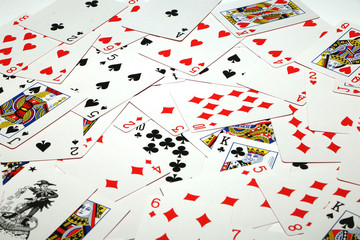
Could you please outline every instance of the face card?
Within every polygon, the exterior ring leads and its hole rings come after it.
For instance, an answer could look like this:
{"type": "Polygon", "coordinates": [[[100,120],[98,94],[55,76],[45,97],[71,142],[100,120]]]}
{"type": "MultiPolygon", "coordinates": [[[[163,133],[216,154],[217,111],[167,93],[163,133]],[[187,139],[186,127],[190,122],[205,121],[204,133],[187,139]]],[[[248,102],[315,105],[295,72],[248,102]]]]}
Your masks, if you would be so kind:
{"type": "Polygon", "coordinates": [[[10,149],[4,146],[0,146],[1,153],[0,161],[3,162],[35,161],[57,159],[79,158],[83,155],[82,134],[82,118],[74,113],[70,112],[55,122],[22,145],[15,149],[10,149]],[[68,132],[67,134],[63,134],[65,128],[68,132]]]}
{"type": "Polygon", "coordinates": [[[44,239],[74,211],[80,206],[82,202],[90,196],[96,189],[87,182],[63,174],[57,171],[47,169],[42,171],[27,172],[21,175],[21,179],[17,179],[6,184],[4,200],[0,206],[0,235],[2,239],[8,239],[20,237],[30,239],[44,239]]]}
{"type": "Polygon", "coordinates": [[[125,27],[157,36],[171,39],[181,41],[192,32],[195,27],[211,12],[220,1],[218,0],[200,0],[195,2],[188,0],[184,0],[180,2],[175,0],[169,0],[165,2],[158,0],[154,0],[146,3],[133,14],[127,16],[123,24],[125,27]],[[151,21],[139,21],[139,19],[151,19],[151,21]],[[195,8],[197,12],[193,12],[195,8]],[[153,24],[154,21],[158,24],[153,24]]]}
{"type": "Polygon", "coordinates": [[[340,93],[348,95],[356,96],[360,96],[360,86],[355,86],[351,84],[344,82],[338,81],[334,81],[334,86],[333,91],[337,93],[340,93]]]}
{"type": "Polygon", "coordinates": [[[71,44],[77,41],[89,33],[103,23],[126,8],[126,4],[115,0],[104,1],[88,0],[83,0],[75,2],[68,0],[63,1],[56,1],[47,7],[41,10],[28,20],[26,22],[20,23],[22,26],[49,37],[68,44],[71,44]]]}
{"type": "Polygon", "coordinates": [[[177,89],[177,84],[165,84],[167,85],[153,86],[151,87],[131,99],[131,103],[132,103],[158,124],[161,126],[171,134],[174,135],[178,135],[188,130],[188,129],[174,101],[171,96],[169,91],[172,89],[177,89]],[[151,101],[148,100],[151,99],[151,101]]]}
{"type": "Polygon", "coordinates": [[[333,88],[334,84],[338,84],[336,80],[315,71],[311,71],[307,74],[306,89],[308,101],[307,107],[308,113],[309,129],[317,131],[324,131],[340,133],[360,132],[359,121],[360,117],[358,112],[354,111],[354,107],[360,106],[360,99],[356,97],[343,94],[334,93],[333,88]]]}
{"type": "Polygon", "coordinates": [[[243,37],[279,28],[317,18],[318,16],[301,2],[296,0],[273,0],[260,2],[246,0],[248,1],[236,1],[220,4],[212,13],[223,25],[237,37],[243,37]]]}
{"type": "Polygon", "coordinates": [[[246,48],[237,48],[241,49],[242,55],[245,60],[244,66],[245,70],[245,74],[240,78],[236,78],[236,83],[246,87],[254,89],[266,94],[288,101],[295,104],[302,105],[306,104],[306,94],[304,81],[305,77],[305,73],[309,70],[296,63],[291,63],[285,66],[274,68],[246,48]]]}
{"type": "Polygon", "coordinates": [[[27,66],[46,53],[61,43],[51,39],[22,27],[18,25],[27,21],[32,18],[25,14],[21,16],[5,25],[0,28],[0,72],[7,75],[12,75],[16,73],[27,66]]]}
{"type": "Polygon", "coordinates": [[[98,35],[91,33],[83,39],[75,44],[71,45],[65,44],[61,44],[52,50],[32,64],[24,68],[19,72],[15,75],[22,77],[32,79],[40,80],[45,82],[58,83],[62,83],[66,78],[95,41],[97,39],[98,35]]]}
{"type": "Polygon", "coordinates": [[[188,74],[195,76],[209,65],[234,46],[239,40],[233,36],[227,31],[224,28],[212,15],[207,16],[187,38],[181,42],[173,41],[158,37],[147,37],[148,45],[146,48],[139,50],[139,53],[154,60],[181,71],[188,74]]]}
{"type": "Polygon", "coordinates": [[[350,149],[354,148],[354,139],[351,135],[328,132],[313,131],[309,129],[307,118],[307,113],[306,106],[300,107],[292,105],[289,105],[289,109],[291,109],[292,115],[272,119],[272,123],[275,131],[278,145],[283,162],[341,162],[341,160],[349,156],[350,149]]]}
{"type": "Polygon", "coordinates": [[[13,89],[11,98],[2,99],[2,102],[0,106],[0,143],[10,148],[15,148],[55,121],[81,102],[84,98],[78,96],[77,92],[66,87],[57,85],[53,86],[37,82],[32,82],[26,89],[22,90],[13,89]]]}
{"type": "Polygon", "coordinates": [[[354,24],[346,22],[342,22],[337,27],[332,29],[322,38],[318,40],[296,60],[301,64],[306,66],[312,69],[336,79],[349,83],[358,80],[360,75],[360,61],[358,51],[359,51],[360,27],[354,24]]]}
{"type": "Polygon", "coordinates": [[[252,122],[274,117],[290,114],[291,112],[285,102],[276,98],[268,96],[251,89],[238,87],[237,88],[212,84],[200,83],[189,81],[183,83],[179,83],[179,87],[176,91],[172,91],[171,93],[189,129],[194,132],[223,127],[244,123],[252,122]]]}
{"type": "Polygon", "coordinates": [[[314,40],[321,38],[331,29],[331,26],[323,20],[319,18],[319,19],[310,20],[305,22],[268,32],[258,34],[245,38],[242,43],[269,64],[273,67],[280,67],[294,62],[296,58],[314,42],[314,40]]]}

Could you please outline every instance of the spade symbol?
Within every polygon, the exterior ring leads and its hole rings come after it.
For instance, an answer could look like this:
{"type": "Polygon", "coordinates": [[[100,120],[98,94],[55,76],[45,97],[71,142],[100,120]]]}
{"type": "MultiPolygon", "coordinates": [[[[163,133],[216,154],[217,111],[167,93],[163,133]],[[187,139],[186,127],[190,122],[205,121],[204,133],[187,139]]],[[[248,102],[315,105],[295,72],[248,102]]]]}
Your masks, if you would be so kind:
{"type": "Polygon", "coordinates": [[[204,69],[200,72],[199,73],[200,75],[210,70],[209,69],[208,67],[204,69]]]}
{"type": "Polygon", "coordinates": [[[227,79],[235,75],[237,73],[235,72],[230,69],[228,70],[224,70],[223,73],[224,75],[227,79]]]}
{"type": "Polygon", "coordinates": [[[95,106],[99,104],[98,99],[92,100],[94,99],[91,99],[87,100],[87,101],[85,105],[85,107],[91,107],[95,106]]]}
{"type": "Polygon", "coordinates": [[[103,90],[108,88],[110,81],[106,81],[108,82],[101,82],[96,84],[97,89],[103,89],[103,90]]]}
{"type": "Polygon", "coordinates": [[[351,217],[345,218],[339,221],[341,222],[339,222],[342,226],[343,224],[342,228],[346,229],[347,228],[353,228],[355,224],[354,225],[354,220],[352,215],[351,217]]]}
{"type": "Polygon", "coordinates": [[[103,106],[102,105],[101,110],[106,110],[107,108],[107,106],[103,106]]]}
{"type": "Polygon", "coordinates": [[[36,87],[34,87],[29,89],[29,93],[31,94],[35,94],[39,92],[40,90],[40,86],[36,87]]]}
{"type": "Polygon", "coordinates": [[[326,216],[330,219],[334,218],[333,217],[333,213],[328,214],[326,216]]]}
{"type": "Polygon", "coordinates": [[[49,142],[45,142],[45,140],[42,140],[41,143],[37,143],[36,146],[36,147],[42,151],[43,152],[45,151],[50,147],[51,143],[49,142]]]}
{"type": "Polygon", "coordinates": [[[164,69],[156,68],[156,71],[162,74],[165,74],[166,72],[166,70],[164,69]]]}
{"type": "Polygon", "coordinates": [[[85,6],[89,8],[90,7],[97,7],[98,5],[98,1],[96,0],[92,0],[94,1],[89,1],[85,3],[87,6],[85,6]]]}
{"type": "Polygon", "coordinates": [[[238,54],[233,54],[235,55],[230,56],[227,60],[231,62],[231,63],[240,62],[240,58],[236,55],[238,54]]]}
{"type": "Polygon", "coordinates": [[[106,62],[107,61],[102,61],[101,60],[100,65],[104,65],[106,62]]]}
{"type": "Polygon", "coordinates": [[[147,46],[152,43],[152,40],[150,40],[146,38],[145,38],[141,41],[141,45],[146,45],[147,46]]]}
{"type": "Polygon", "coordinates": [[[184,32],[189,30],[186,28],[182,28],[183,33],[184,32]]]}
{"type": "Polygon", "coordinates": [[[20,85],[19,84],[19,88],[25,88],[26,85],[24,84],[20,85]]]}
{"type": "Polygon", "coordinates": [[[78,143],[78,139],[77,141],[76,139],[71,142],[75,145],[78,143]]]}
{"type": "Polygon", "coordinates": [[[141,75],[141,73],[136,73],[138,74],[132,74],[128,76],[130,82],[131,81],[138,81],[140,79],[141,75]]]}
{"type": "Polygon", "coordinates": [[[29,134],[28,132],[24,132],[23,131],[22,136],[25,136],[29,134]]]}
{"type": "Polygon", "coordinates": [[[11,126],[7,128],[6,134],[17,132],[19,130],[18,127],[18,126],[13,127],[15,126],[11,126]]]}
{"type": "Polygon", "coordinates": [[[121,50],[127,47],[127,45],[125,45],[120,48],[121,50]]]}
{"type": "Polygon", "coordinates": [[[168,15],[168,17],[174,16],[178,16],[178,10],[174,9],[173,10],[165,12],[166,15],[168,15]]]}
{"type": "Polygon", "coordinates": [[[119,71],[121,67],[121,63],[117,64],[109,65],[108,67],[109,71],[119,71]]]}
{"type": "Polygon", "coordinates": [[[81,59],[78,64],[81,66],[85,66],[87,63],[88,59],[87,58],[85,59],[81,59]]]}
{"type": "Polygon", "coordinates": [[[0,94],[4,92],[3,88],[1,86],[0,89],[0,94]]]}

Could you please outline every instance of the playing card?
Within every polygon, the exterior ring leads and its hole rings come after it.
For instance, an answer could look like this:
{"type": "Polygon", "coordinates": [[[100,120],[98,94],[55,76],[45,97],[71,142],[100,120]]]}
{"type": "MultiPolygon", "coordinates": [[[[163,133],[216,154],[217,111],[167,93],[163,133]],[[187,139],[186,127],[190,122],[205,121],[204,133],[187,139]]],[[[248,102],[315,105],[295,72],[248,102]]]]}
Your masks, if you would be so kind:
{"type": "Polygon", "coordinates": [[[97,28],[95,32],[101,34],[101,35],[94,44],[93,46],[99,50],[104,53],[109,53],[114,51],[135,41],[146,36],[146,34],[129,28],[122,27],[123,23],[123,19],[127,18],[138,11],[142,6],[142,2],[137,1],[129,1],[129,6],[125,10],[109,19],[107,22],[98,28],[97,28]]]}
{"type": "Polygon", "coordinates": [[[353,109],[360,105],[360,100],[356,97],[343,94],[334,93],[333,88],[334,84],[338,84],[337,81],[329,77],[314,71],[308,71],[306,83],[306,89],[308,101],[307,107],[308,111],[308,115],[309,129],[317,131],[326,131],[340,133],[358,132],[360,129],[358,121],[360,116],[358,112],[353,109]]]}
{"type": "Polygon", "coordinates": [[[359,48],[358,45],[360,33],[360,27],[354,24],[346,22],[341,22],[338,26],[330,30],[323,38],[319,39],[296,59],[299,63],[319,72],[327,75],[338,80],[344,81],[348,83],[360,79],[360,70],[359,65],[360,61],[357,52],[359,48]]]}
{"type": "Polygon", "coordinates": [[[10,148],[15,148],[55,121],[81,102],[84,99],[74,91],[64,86],[45,84],[37,82],[33,82],[27,85],[27,88],[22,90],[14,89],[1,99],[0,111],[1,115],[0,120],[0,143],[10,148]],[[11,95],[11,98],[7,97],[11,95]]]}
{"type": "Polygon", "coordinates": [[[304,5],[301,1],[295,0],[285,0],[257,1],[251,0],[243,1],[239,1],[225,2],[219,5],[212,13],[223,25],[237,37],[241,37],[248,36],[275,29],[317,18],[319,16],[310,9],[304,5]]]}
{"type": "Polygon", "coordinates": [[[19,23],[24,23],[30,19],[29,15],[25,14],[16,19],[4,25],[0,29],[0,72],[4,74],[11,75],[16,73],[55,47],[61,43],[41,35],[29,30],[20,26],[19,27],[19,23]]]}
{"type": "Polygon", "coordinates": [[[238,87],[231,87],[219,85],[193,82],[193,81],[180,82],[177,91],[171,91],[172,96],[182,115],[190,131],[199,131],[224,127],[244,123],[262,120],[267,118],[290,114],[291,112],[284,101],[262,94],[257,91],[251,89],[238,87]]]}
{"type": "Polygon", "coordinates": [[[150,120],[151,119],[147,116],[132,104],[128,103],[125,107],[124,109],[115,120],[113,123],[114,126],[118,128],[124,132],[129,132],[134,129],[138,126],[150,120]]]}
{"type": "Polygon", "coordinates": [[[234,46],[239,41],[227,31],[224,28],[212,15],[207,16],[187,38],[181,42],[173,41],[158,37],[147,37],[146,40],[147,47],[139,50],[139,53],[154,60],[191,75],[196,75],[234,46]]]}
{"type": "Polygon", "coordinates": [[[306,104],[306,94],[304,81],[305,75],[308,71],[307,68],[295,63],[291,63],[285,66],[274,68],[246,48],[237,48],[242,52],[241,54],[245,60],[244,67],[245,68],[244,75],[240,78],[236,78],[236,83],[246,87],[254,89],[266,94],[288,101],[295,104],[302,105],[306,104]]]}
{"type": "Polygon", "coordinates": [[[15,149],[10,149],[4,146],[0,146],[1,155],[0,160],[2,162],[8,162],[37,161],[41,160],[77,158],[82,156],[83,152],[83,147],[81,143],[82,137],[82,118],[74,113],[70,112],[45,129],[22,145],[15,149]],[[68,134],[62,136],[65,128],[68,134]]]}
{"type": "Polygon", "coordinates": [[[155,0],[147,2],[137,9],[136,13],[127,16],[124,20],[123,26],[132,29],[154,35],[175,40],[181,41],[190,34],[193,30],[212,10],[221,0],[199,0],[195,2],[188,0],[179,1],[175,0],[169,0],[165,2],[160,0],[155,0]],[[151,21],[139,21],[139,19],[148,19],[151,21]],[[196,9],[196,12],[193,10],[196,9]],[[156,22],[156,24],[152,23],[156,22]]]}
{"type": "Polygon", "coordinates": [[[85,181],[65,175],[54,170],[46,170],[33,172],[29,171],[21,175],[21,179],[18,178],[7,183],[4,196],[4,200],[0,207],[1,216],[0,217],[0,235],[2,239],[18,239],[22,238],[33,239],[45,239],[58,226],[86,199],[94,192],[95,188],[85,181]]]}
{"type": "Polygon", "coordinates": [[[310,20],[305,22],[268,32],[258,34],[246,38],[241,42],[273,67],[278,67],[293,63],[297,56],[301,54],[305,50],[318,38],[322,38],[331,28],[331,26],[323,20],[319,18],[319,19],[310,20]]]}
{"type": "Polygon", "coordinates": [[[71,44],[77,41],[105,22],[112,17],[126,8],[126,4],[122,2],[114,0],[105,1],[89,0],[83,0],[74,2],[70,0],[60,1],[56,1],[47,7],[34,14],[30,19],[25,22],[20,22],[21,26],[25,27],[34,31],[68,44],[71,44]]]}
{"type": "Polygon", "coordinates": [[[61,44],[43,56],[35,62],[24,68],[19,72],[15,75],[26,78],[39,80],[47,82],[56,83],[62,83],[66,78],[95,41],[97,38],[99,36],[93,33],[87,36],[83,39],[75,44],[69,45],[65,44],[61,44]]]}
{"type": "MultiPolygon", "coordinates": [[[[349,157],[341,159],[340,168],[337,175],[338,179],[344,181],[356,184],[360,184],[360,179],[356,173],[355,175],[355,169],[357,168],[358,162],[359,161],[353,161],[352,159],[356,158],[357,159],[360,155],[360,151],[356,148],[352,150],[351,155],[355,157],[349,157]]],[[[353,134],[353,137],[354,141],[358,142],[360,140],[359,139],[358,135],[354,136],[353,134]]]]}
{"type": "Polygon", "coordinates": [[[292,105],[288,105],[292,112],[292,115],[272,119],[273,128],[276,134],[276,138],[282,160],[285,162],[339,162],[346,157],[348,157],[350,149],[354,148],[354,139],[351,135],[328,132],[313,131],[309,129],[307,118],[306,106],[300,107],[292,105]]]}
{"type": "Polygon", "coordinates": [[[344,94],[349,95],[356,96],[360,96],[360,86],[354,86],[351,84],[344,82],[338,81],[334,81],[334,86],[333,91],[335,92],[344,94]]]}
{"type": "Polygon", "coordinates": [[[177,89],[178,84],[165,84],[167,85],[153,86],[147,89],[138,95],[132,98],[131,102],[149,117],[166,130],[173,135],[177,135],[182,133],[188,130],[187,126],[181,116],[181,115],[172,98],[169,91],[172,89],[177,89]],[[151,101],[147,100],[151,99],[151,101]]]}

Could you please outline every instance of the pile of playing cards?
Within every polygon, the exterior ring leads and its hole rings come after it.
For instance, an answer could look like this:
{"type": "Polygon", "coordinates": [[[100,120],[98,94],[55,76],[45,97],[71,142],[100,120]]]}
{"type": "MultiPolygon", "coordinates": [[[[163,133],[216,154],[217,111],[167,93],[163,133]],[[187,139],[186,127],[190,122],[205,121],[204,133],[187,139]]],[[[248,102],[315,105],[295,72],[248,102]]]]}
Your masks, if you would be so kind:
{"type": "Polygon", "coordinates": [[[0,27],[0,165],[2,181],[0,185],[0,239],[58,240],[62,239],[153,240],[360,240],[360,147],[360,95],[360,26],[344,21],[332,27],[299,0],[125,0],[58,0],[34,14],[23,14],[0,27]]]}

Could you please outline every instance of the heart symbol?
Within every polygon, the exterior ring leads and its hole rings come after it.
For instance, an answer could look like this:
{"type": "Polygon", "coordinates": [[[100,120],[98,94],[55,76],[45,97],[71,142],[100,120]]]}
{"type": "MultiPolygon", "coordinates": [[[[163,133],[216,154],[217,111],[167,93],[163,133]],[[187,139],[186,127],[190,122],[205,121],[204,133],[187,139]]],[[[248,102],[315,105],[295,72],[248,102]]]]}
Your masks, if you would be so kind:
{"type": "Polygon", "coordinates": [[[291,59],[291,57],[286,57],[285,60],[290,61],[291,59]]]}
{"type": "Polygon", "coordinates": [[[276,4],[287,4],[287,1],[281,0],[279,0],[274,3],[276,4]]]}
{"type": "Polygon", "coordinates": [[[134,6],[131,10],[131,12],[137,12],[140,8],[140,6],[134,6]]]}
{"type": "Polygon", "coordinates": [[[243,28],[247,27],[250,23],[239,22],[239,23],[236,24],[240,27],[243,28]]]}
{"type": "Polygon", "coordinates": [[[360,133],[360,127],[358,125],[357,129],[360,133]]]}
{"type": "Polygon", "coordinates": [[[24,36],[24,40],[32,39],[37,37],[37,35],[30,33],[26,33],[24,36]]]}
{"type": "Polygon", "coordinates": [[[180,63],[186,65],[187,66],[191,65],[192,61],[192,58],[188,58],[186,59],[180,60],[180,63]]]}
{"type": "Polygon", "coordinates": [[[16,64],[17,66],[22,67],[23,65],[23,63],[20,63],[16,64]]]}
{"type": "Polygon", "coordinates": [[[20,23],[16,21],[12,24],[14,25],[18,25],[20,23]]]}
{"type": "Polygon", "coordinates": [[[354,91],[353,89],[353,93],[360,93],[360,91],[355,89],[354,91]]]}
{"type": "Polygon", "coordinates": [[[106,44],[110,42],[112,38],[113,37],[106,37],[98,39],[98,41],[103,42],[101,43],[106,44]]]}
{"type": "Polygon", "coordinates": [[[288,74],[290,74],[295,73],[300,71],[300,69],[292,66],[288,66],[287,69],[288,74]]]}
{"type": "Polygon", "coordinates": [[[337,29],[337,32],[342,32],[342,30],[341,29],[337,29]]]}
{"type": "Polygon", "coordinates": [[[0,64],[4,66],[8,66],[10,64],[11,60],[11,58],[7,58],[9,59],[4,59],[0,60],[0,64]]]}
{"type": "Polygon", "coordinates": [[[360,32],[357,32],[353,30],[349,32],[349,37],[351,38],[360,36],[360,32]]]}
{"type": "Polygon", "coordinates": [[[165,57],[169,57],[171,53],[171,52],[170,48],[169,50],[165,50],[158,52],[158,54],[164,56],[165,57]]]}
{"type": "Polygon", "coordinates": [[[253,32],[257,31],[255,30],[257,29],[251,29],[248,31],[253,32]]]}
{"type": "Polygon", "coordinates": [[[58,49],[57,54],[58,58],[60,58],[70,53],[68,52],[70,51],[59,50],[58,49]]]}
{"type": "Polygon", "coordinates": [[[10,47],[8,48],[0,49],[0,53],[4,53],[2,54],[7,55],[11,53],[12,49],[12,47],[10,47]]]}
{"type": "Polygon", "coordinates": [[[200,23],[197,28],[199,30],[205,29],[209,28],[209,25],[202,23],[200,23]]]}
{"type": "Polygon", "coordinates": [[[134,31],[133,29],[125,28],[125,32],[129,32],[134,31]]]}
{"type": "Polygon", "coordinates": [[[282,51],[269,51],[268,53],[274,57],[279,57],[281,55],[282,51]]]}
{"type": "Polygon", "coordinates": [[[123,20],[119,17],[117,16],[113,16],[115,17],[110,18],[108,22],[117,22],[123,20]]]}
{"type": "Polygon", "coordinates": [[[353,121],[348,117],[347,116],[341,121],[341,125],[346,126],[352,126],[353,125],[353,121]]]}
{"type": "Polygon", "coordinates": [[[120,46],[121,44],[121,42],[117,42],[119,43],[113,43],[117,46],[120,46]]]}
{"type": "Polygon", "coordinates": [[[15,41],[17,38],[10,35],[6,35],[8,36],[5,36],[3,41],[4,43],[7,42],[15,41]]]}
{"type": "Polygon", "coordinates": [[[313,86],[314,85],[318,82],[314,80],[310,80],[310,82],[313,86]]]}
{"type": "Polygon", "coordinates": [[[346,66],[348,67],[340,68],[339,71],[345,73],[346,74],[350,74],[351,72],[351,67],[350,66],[346,66]]]}
{"type": "Polygon", "coordinates": [[[253,39],[253,42],[257,44],[258,45],[263,45],[267,39],[253,39]]]}
{"type": "Polygon", "coordinates": [[[322,32],[319,38],[322,38],[326,33],[327,35],[328,31],[323,31],[325,32],[322,32]]]}
{"type": "Polygon", "coordinates": [[[59,72],[61,73],[66,73],[66,69],[64,69],[59,72]]]}
{"type": "Polygon", "coordinates": [[[199,63],[198,65],[203,67],[204,65],[204,63],[199,63]]]}
{"type": "Polygon", "coordinates": [[[310,27],[317,26],[317,24],[311,20],[307,21],[306,21],[303,26],[306,27],[310,27]]]}
{"type": "Polygon", "coordinates": [[[36,45],[30,44],[32,43],[28,43],[24,45],[23,51],[30,50],[36,48],[36,45]]]}
{"type": "Polygon", "coordinates": [[[27,66],[24,68],[20,70],[24,71],[28,70],[28,66],[27,66]]]}
{"type": "Polygon", "coordinates": [[[53,70],[51,66],[49,67],[48,67],[40,71],[40,75],[41,74],[51,75],[53,72],[53,70]]]}
{"type": "Polygon", "coordinates": [[[230,35],[230,32],[227,32],[223,30],[219,31],[218,37],[221,38],[221,37],[225,37],[230,35]]]}
{"type": "Polygon", "coordinates": [[[197,41],[199,40],[195,39],[191,41],[191,47],[201,45],[204,43],[201,41],[197,41]]]}

